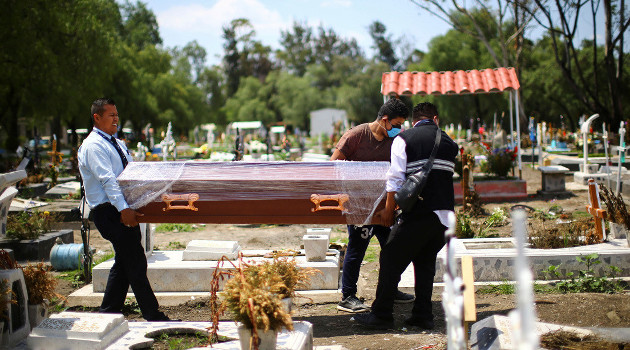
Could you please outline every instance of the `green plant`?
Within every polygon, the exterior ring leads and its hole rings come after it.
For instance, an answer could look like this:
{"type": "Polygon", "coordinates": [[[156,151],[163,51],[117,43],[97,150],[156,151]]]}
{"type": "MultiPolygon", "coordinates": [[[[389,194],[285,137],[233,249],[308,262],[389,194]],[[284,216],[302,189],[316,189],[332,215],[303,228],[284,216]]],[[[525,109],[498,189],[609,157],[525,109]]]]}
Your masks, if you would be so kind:
{"type": "Polygon", "coordinates": [[[166,250],[176,250],[185,249],[186,247],[187,246],[178,241],[172,241],[170,242],[169,242],[166,248],[166,250]]]}
{"type": "Polygon", "coordinates": [[[122,310],[121,310],[123,314],[139,314],[142,312],[141,311],[138,304],[136,300],[129,297],[127,297],[124,303],[122,310]]]}
{"type": "Polygon", "coordinates": [[[36,211],[22,211],[7,217],[7,237],[20,240],[31,239],[36,239],[43,233],[50,232],[53,224],[54,223],[59,221],[59,214],[52,214],[47,211],[42,212],[36,211]]]}
{"type": "Polygon", "coordinates": [[[593,265],[601,264],[598,254],[594,253],[582,256],[575,257],[577,261],[586,265],[586,270],[579,270],[577,278],[573,272],[569,272],[564,276],[560,273],[559,266],[552,265],[542,272],[556,279],[567,278],[555,284],[555,288],[560,292],[565,293],[595,292],[593,293],[614,293],[622,291],[624,287],[622,283],[617,277],[621,270],[615,266],[609,266],[609,272],[607,276],[596,277],[593,269],[593,265]]]}
{"type": "Polygon", "coordinates": [[[366,252],[364,257],[364,261],[369,262],[373,262],[378,261],[380,252],[380,245],[369,244],[366,250],[366,252]]]}
{"type": "Polygon", "coordinates": [[[153,338],[155,339],[154,348],[162,344],[170,350],[181,350],[193,348],[201,347],[208,344],[208,335],[203,332],[198,331],[193,333],[180,333],[178,330],[173,333],[161,333],[153,338]]]}
{"type": "Polygon", "coordinates": [[[61,297],[59,294],[55,293],[55,288],[58,282],[54,276],[50,273],[52,267],[41,262],[34,264],[29,264],[22,267],[25,282],[28,295],[28,300],[29,304],[40,304],[44,302],[44,299],[51,300],[56,297],[61,297]]]}
{"type": "Polygon", "coordinates": [[[485,220],[485,224],[489,227],[497,227],[504,226],[508,221],[508,217],[507,213],[504,209],[500,208],[495,208],[489,217],[485,220]]]}
{"type": "Polygon", "coordinates": [[[472,227],[471,222],[470,216],[466,214],[461,213],[456,216],[456,237],[461,239],[468,238],[472,238],[476,235],[472,227]]]}
{"type": "Polygon", "coordinates": [[[482,171],[488,173],[492,173],[499,177],[506,177],[508,173],[514,165],[514,161],[516,156],[516,151],[505,148],[490,150],[486,156],[487,159],[486,162],[482,164],[482,171]]]}
{"type": "Polygon", "coordinates": [[[168,223],[163,223],[156,226],[156,232],[192,232],[197,230],[200,229],[198,225],[192,224],[188,224],[168,223]]]}
{"type": "Polygon", "coordinates": [[[502,294],[506,295],[515,293],[515,285],[505,280],[500,284],[496,285],[491,285],[483,287],[477,290],[478,295],[479,294],[502,294]]]}

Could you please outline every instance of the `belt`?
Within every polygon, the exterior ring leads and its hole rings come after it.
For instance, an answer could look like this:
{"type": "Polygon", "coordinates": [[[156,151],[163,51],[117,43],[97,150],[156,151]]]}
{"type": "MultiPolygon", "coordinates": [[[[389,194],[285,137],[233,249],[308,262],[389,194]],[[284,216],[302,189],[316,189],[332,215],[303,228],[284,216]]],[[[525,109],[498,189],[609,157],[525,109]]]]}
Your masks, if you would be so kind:
{"type": "Polygon", "coordinates": [[[92,210],[93,211],[104,209],[111,206],[112,207],[114,206],[109,202],[104,202],[94,207],[92,210]]]}

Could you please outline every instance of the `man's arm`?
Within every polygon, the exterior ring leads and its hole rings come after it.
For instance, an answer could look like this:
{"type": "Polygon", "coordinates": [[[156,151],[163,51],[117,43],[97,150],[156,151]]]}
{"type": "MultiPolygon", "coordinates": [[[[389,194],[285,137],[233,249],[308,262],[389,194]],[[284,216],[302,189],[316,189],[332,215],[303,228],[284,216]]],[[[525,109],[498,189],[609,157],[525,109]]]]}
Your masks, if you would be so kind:
{"type": "Polygon", "coordinates": [[[332,155],[330,159],[331,161],[338,160],[345,160],[346,158],[344,154],[337,148],[335,148],[335,150],[332,155]]]}
{"type": "Polygon", "coordinates": [[[400,137],[396,137],[392,145],[391,154],[391,164],[386,176],[387,178],[386,187],[387,195],[385,208],[375,214],[375,220],[374,224],[379,224],[385,226],[392,226],[396,205],[394,197],[397,192],[405,181],[406,177],[405,173],[407,160],[406,150],[406,142],[400,137]]]}

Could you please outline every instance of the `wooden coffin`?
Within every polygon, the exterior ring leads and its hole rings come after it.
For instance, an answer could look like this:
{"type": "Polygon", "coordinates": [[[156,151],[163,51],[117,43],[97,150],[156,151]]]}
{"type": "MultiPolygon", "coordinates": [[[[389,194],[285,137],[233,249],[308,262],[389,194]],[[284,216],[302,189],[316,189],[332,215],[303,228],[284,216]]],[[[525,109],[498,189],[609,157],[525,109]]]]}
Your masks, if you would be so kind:
{"type": "Polygon", "coordinates": [[[372,213],[384,206],[385,176],[389,166],[388,162],[236,162],[177,161],[173,162],[131,162],[117,179],[129,205],[144,214],[141,222],[162,223],[303,224],[366,224],[372,213]]]}

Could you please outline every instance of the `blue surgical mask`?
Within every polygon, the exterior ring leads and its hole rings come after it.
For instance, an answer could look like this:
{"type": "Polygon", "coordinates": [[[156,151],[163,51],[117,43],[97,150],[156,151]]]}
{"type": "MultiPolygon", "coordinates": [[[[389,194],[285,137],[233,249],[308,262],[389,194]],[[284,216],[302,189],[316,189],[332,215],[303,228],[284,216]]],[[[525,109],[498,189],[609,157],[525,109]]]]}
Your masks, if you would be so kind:
{"type": "Polygon", "coordinates": [[[401,131],[401,129],[400,127],[396,127],[392,126],[392,129],[388,130],[387,129],[387,133],[388,137],[393,138],[397,136],[401,131]]]}

